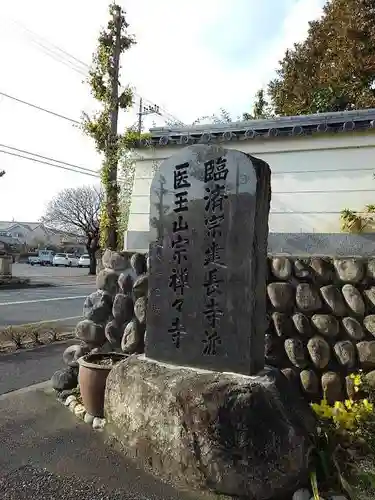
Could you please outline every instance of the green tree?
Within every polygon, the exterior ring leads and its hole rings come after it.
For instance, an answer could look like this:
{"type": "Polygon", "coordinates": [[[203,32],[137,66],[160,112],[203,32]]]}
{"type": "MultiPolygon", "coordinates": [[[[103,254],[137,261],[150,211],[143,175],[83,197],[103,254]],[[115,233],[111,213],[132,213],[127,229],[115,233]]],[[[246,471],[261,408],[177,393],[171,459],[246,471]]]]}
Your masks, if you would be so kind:
{"type": "Polygon", "coordinates": [[[118,134],[118,114],[120,109],[125,110],[132,106],[133,100],[133,90],[128,86],[121,90],[119,85],[120,75],[120,55],[135,44],[135,38],[127,33],[128,25],[125,18],[125,13],[119,5],[114,4],[109,7],[110,18],[106,29],[102,30],[99,36],[97,49],[93,57],[92,67],[89,73],[89,82],[93,97],[101,104],[101,110],[91,117],[83,113],[83,130],[95,140],[97,150],[104,155],[104,159],[101,171],[101,177],[104,193],[104,200],[102,206],[100,218],[100,239],[102,248],[116,249],[120,243],[119,226],[120,210],[119,195],[120,187],[118,181],[118,162],[125,149],[131,147],[139,138],[139,133],[132,131],[127,131],[122,134],[118,134]]]}
{"type": "Polygon", "coordinates": [[[243,120],[264,119],[271,118],[273,115],[272,108],[266,97],[265,89],[259,89],[255,95],[255,100],[253,106],[253,110],[251,114],[246,112],[242,115],[243,120]]]}
{"type": "Polygon", "coordinates": [[[216,124],[229,123],[233,122],[233,120],[229,112],[223,108],[220,108],[219,114],[207,115],[202,116],[196,119],[192,124],[194,126],[200,124],[216,124]]]}
{"type": "Polygon", "coordinates": [[[329,0],[323,8],[323,15],[321,19],[310,23],[307,39],[303,43],[295,44],[293,49],[287,51],[277,71],[277,78],[269,83],[268,90],[275,113],[279,115],[294,115],[375,107],[375,4],[373,0],[329,0]]]}

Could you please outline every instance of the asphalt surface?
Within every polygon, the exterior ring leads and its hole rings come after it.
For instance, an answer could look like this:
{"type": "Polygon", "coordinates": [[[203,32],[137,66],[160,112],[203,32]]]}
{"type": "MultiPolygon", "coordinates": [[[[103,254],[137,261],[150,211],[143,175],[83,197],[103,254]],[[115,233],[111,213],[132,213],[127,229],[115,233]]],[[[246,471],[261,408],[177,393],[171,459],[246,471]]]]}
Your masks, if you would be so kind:
{"type": "Polygon", "coordinates": [[[63,268],[32,266],[25,264],[13,264],[13,276],[30,279],[33,285],[49,283],[50,287],[38,287],[9,290],[0,290],[0,328],[10,325],[19,325],[32,323],[56,321],[60,326],[73,327],[81,317],[84,298],[95,290],[95,276],[88,276],[88,269],[70,268],[63,268]]]}
{"type": "Polygon", "coordinates": [[[90,426],[81,422],[50,394],[37,390],[0,396],[0,439],[2,452],[0,456],[0,499],[5,500],[28,500],[32,498],[42,500],[198,500],[200,495],[181,492],[146,473],[143,468],[121,455],[105,441],[105,434],[94,432],[90,426]]]}
{"type": "Polygon", "coordinates": [[[88,268],[80,268],[74,267],[70,268],[46,266],[31,266],[27,264],[14,263],[12,267],[12,274],[17,277],[28,278],[33,282],[46,282],[58,284],[63,280],[67,284],[75,284],[73,283],[92,281],[93,277],[88,275],[88,268]]]}
{"type": "Polygon", "coordinates": [[[8,354],[0,354],[0,395],[26,387],[35,384],[49,380],[54,372],[63,367],[62,354],[68,345],[77,343],[76,338],[69,341],[59,342],[41,347],[28,350],[21,350],[8,354]]]}
{"type": "Polygon", "coordinates": [[[77,318],[82,317],[82,310],[84,299],[95,290],[94,282],[90,284],[68,285],[63,285],[44,288],[33,288],[14,290],[6,290],[0,291],[0,327],[45,321],[59,320],[63,324],[69,326],[73,325],[77,322],[77,318]]]}
{"type": "MultiPolygon", "coordinates": [[[[147,473],[142,466],[119,454],[105,439],[103,433],[95,433],[90,426],[80,421],[50,394],[32,387],[28,389],[23,388],[50,379],[53,372],[62,366],[62,353],[67,346],[76,341],[72,340],[67,342],[61,342],[30,350],[22,350],[0,356],[0,441],[1,445],[0,462],[0,500],[28,500],[32,498],[45,500],[199,500],[200,495],[179,491],[147,473]]],[[[16,264],[13,275],[29,277],[34,280],[55,282],[56,287],[0,291],[0,325],[13,325],[58,319],[65,325],[72,319],[73,325],[81,315],[84,298],[95,289],[93,280],[84,275],[72,276],[72,269],[31,268],[24,273],[16,272],[16,264]]]]}

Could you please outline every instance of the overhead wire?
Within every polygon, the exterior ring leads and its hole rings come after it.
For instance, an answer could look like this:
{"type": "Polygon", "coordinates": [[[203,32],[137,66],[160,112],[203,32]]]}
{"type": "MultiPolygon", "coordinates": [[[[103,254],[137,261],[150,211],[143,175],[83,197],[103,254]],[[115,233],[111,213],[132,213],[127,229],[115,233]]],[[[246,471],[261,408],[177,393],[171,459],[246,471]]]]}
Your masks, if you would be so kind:
{"type": "Polygon", "coordinates": [[[0,91],[0,96],[10,99],[28,106],[47,113],[57,117],[79,125],[80,123],[79,121],[65,116],[37,105],[31,103],[10,95],[0,91]]]}
{"type": "Polygon", "coordinates": [[[9,149],[12,151],[7,151],[3,149],[0,149],[0,153],[1,153],[21,158],[43,164],[69,171],[98,178],[100,178],[99,172],[82,167],[63,161],[58,160],[42,155],[6,145],[0,144],[0,147],[9,149]]]}
{"type": "MultiPolygon", "coordinates": [[[[69,68],[85,77],[87,77],[90,66],[86,63],[62,48],[37,34],[17,21],[13,20],[11,21],[20,27],[32,40],[36,45],[43,49],[45,53],[54,59],[68,66],[69,68]],[[49,47],[39,41],[41,40],[51,46],[49,47]],[[80,69],[79,65],[83,66],[80,69]]],[[[165,108],[157,105],[160,115],[169,120],[183,125],[183,122],[165,108]]],[[[134,92],[134,96],[141,100],[145,103],[152,106],[156,106],[154,102],[142,96],[136,92],[134,92]]],[[[125,90],[123,86],[121,90],[125,90]]]]}
{"type": "MultiPolygon", "coordinates": [[[[45,42],[51,46],[52,48],[57,50],[78,63],[84,65],[85,67],[85,63],[84,63],[73,55],[53,43],[25,26],[21,23],[18,21],[12,20],[10,21],[19,26],[25,31],[29,33],[35,39],[39,38],[39,40],[41,40],[45,42]]],[[[41,42],[36,42],[39,43],[41,42]]],[[[50,50],[52,49],[47,49],[50,50]]]]}
{"type": "Polygon", "coordinates": [[[37,159],[38,158],[30,158],[20,154],[14,153],[8,151],[0,150],[0,153],[2,153],[13,156],[43,164],[69,171],[98,178],[100,177],[99,175],[95,175],[85,172],[80,171],[67,167],[65,167],[61,165],[52,164],[52,163],[37,159]]]}
{"type": "Polygon", "coordinates": [[[77,58],[60,47],[57,46],[31,30],[18,21],[11,19],[10,21],[17,26],[26,33],[27,38],[33,43],[39,47],[42,51],[53,59],[58,61],[79,73],[84,76],[86,75],[85,70],[81,68],[77,65],[77,61],[81,65],[86,66],[83,62],[78,60],[77,58]],[[47,43],[47,46],[44,44],[47,43]]]}
{"type": "MultiPolygon", "coordinates": [[[[87,77],[90,66],[65,50],[42,37],[15,20],[11,20],[13,23],[18,25],[44,53],[48,55],[58,62],[62,63],[83,76],[87,77]],[[40,42],[40,40],[44,41],[49,45],[40,42]]],[[[10,149],[11,151],[0,150],[0,153],[20,158],[61,169],[94,177],[100,178],[99,173],[92,170],[69,163],[35,153],[5,145],[0,144],[0,147],[10,149]]],[[[80,122],[48,109],[10,95],[0,91],[1,98],[5,97],[38,110],[52,115],[78,125],[80,122]]],[[[168,112],[165,108],[158,106],[159,114],[168,119],[183,124],[180,120],[168,112]]],[[[155,106],[153,102],[140,96],[137,92],[133,94],[147,104],[155,106]]]]}
{"type": "Polygon", "coordinates": [[[41,158],[45,160],[51,161],[62,164],[68,166],[80,169],[86,172],[93,173],[97,173],[95,170],[89,169],[85,167],[78,166],[64,161],[56,160],[56,159],[44,156],[37,153],[34,153],[11,146],[0,144],[0,147],[3,147],[16,151],[20,153],[32,155],[41,158]]]}

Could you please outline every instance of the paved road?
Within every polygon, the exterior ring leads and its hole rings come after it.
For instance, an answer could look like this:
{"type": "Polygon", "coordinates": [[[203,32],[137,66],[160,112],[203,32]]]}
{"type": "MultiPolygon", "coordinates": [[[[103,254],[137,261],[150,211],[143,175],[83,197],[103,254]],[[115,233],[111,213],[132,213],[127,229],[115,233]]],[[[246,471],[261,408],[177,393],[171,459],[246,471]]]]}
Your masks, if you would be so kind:
{"type": "Polygon", "coordinates": [[[144,471],[142,467],[121,455],[105,441],[104,434],[93,432],[89,426],[79,421],[51,395],[41,391],[34,390],[0,397],[0,440],[2,453],[0,455],[0,499],[5,500],[28,500],[32,498],[42,500],[199,500],[200,495],[181,492],[153,477],[144,471]]]}
{"type": "Polygon", "coordinates": [[[82,310],[84,299],[95,290],[94,282],[83,285],[58,286],[43,288],[34,288],[15,290],[6,290],[0,291],[0,327],[45,321],[59,320],[59,322],[65,325],[70,326],[74,325],[82,314],[82,310]]]}
{"type": "Polygon", "coordinates": [[[54,372],[63,367],[62,354],[68,345],[77,343],[76,339],[64,342],[59,342],[34,349],[17,351],[13,353],[0,355],[0,395],[26,387],[35,384],[49,380],[54,372]]]}
{"type": "Polygon", "coordinates": [[[47,282],[55,284],[66,284],[89,283],[94,282],[95,277],[88,275],[88,268],[76,268],[78,267],[69,268],[45,266],[31,266],[27,264],[21,264],[15,263],[12,268],[12,272],[14,276],[30,279],[32,283],[39,282],[47,282]]]}

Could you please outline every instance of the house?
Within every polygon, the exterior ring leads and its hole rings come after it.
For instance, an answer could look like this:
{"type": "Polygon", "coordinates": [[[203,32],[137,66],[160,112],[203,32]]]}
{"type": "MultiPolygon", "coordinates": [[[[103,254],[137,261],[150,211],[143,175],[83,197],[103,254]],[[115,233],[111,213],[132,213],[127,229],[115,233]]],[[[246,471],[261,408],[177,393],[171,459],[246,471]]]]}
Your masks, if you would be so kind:
{"type": "Polygon", "coordinates": [[[169,128],[155,128],[150,130],[151,138],[144,141],[135,158],[135,171],[128,227],[124,237],[124,249],[135,251],[147,251],[149,242],[150,188],[154,172],[160,162],[174,154],[178,149],[191,144],[219,144],[226,148],[234,148],[255,156],[270,164],[272,175],[272,198],[269,225],[270,233],[340,233],[340,211],[347,208],[361,211],[366,204],[375,204],[375,181],[373,177],[375,169],[375,109],[287,117],[222,124],[169,128]]]}
{"type": "Polygon", "coordinates": [[[16,238],[12,236],[9,232],[2,230],[0,232],[0,242],[3,244],[9,246],[7,247],[17,248],[21,246],[22,246],[21,242],[16,238]]]}
{"type": "Polygon", "coordinates": [[[39,222],[0,221],[0,241],[11,244],[10,239],[16,244],[30,248],[42,248],[50,246],[61,248],[75,248],[78,250],[84,250],[85,246],[85,241],[84,237],[74,234],[48,227],[39,222]]]}

